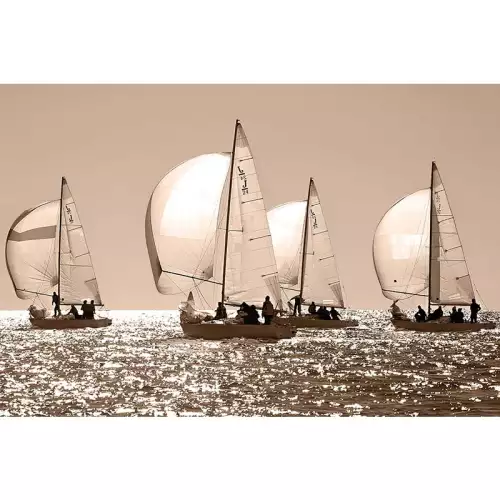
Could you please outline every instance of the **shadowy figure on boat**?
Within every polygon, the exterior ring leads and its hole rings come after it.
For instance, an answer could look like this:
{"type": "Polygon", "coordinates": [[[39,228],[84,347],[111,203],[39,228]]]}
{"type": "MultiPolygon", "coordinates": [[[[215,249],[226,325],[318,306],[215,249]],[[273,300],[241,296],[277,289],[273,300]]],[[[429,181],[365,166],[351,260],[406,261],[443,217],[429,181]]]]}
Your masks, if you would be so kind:
{"type": "Polygon", "coordinates": [[[293,315],[296,316],[298,311],[298,315],[301,316],[302,316],[301,310],[301,306],[303,301],[301,297],[300,296],[296,296],[294,299],[294,306],[293,315]]]}
{"type": "Polygon", "coordinates": [[[308,309],[309,314],[316,314],[317,312],[316,305],[314,301],[312,301],[308,309]]]}
{"type": "Polygon", "coordinates": [[[52,303],[54,306],[54,317],[61,316],[60,303],[60,299],[59,295],[55,292],[53,292],[52,299],[52,303]]]}
{"type": "Polygon", "coordinates": [[[81,307],[83,319],[94,319],[94,313],[95,307],[93,303],[93,300],[91,304],[88,303],[87,300],[84,300],[82,305],[81,307]]]}
{"type": "Polygon", "coordinates": [[[464,314],[461,307],[460,307],[456,313],[456,317],[455,322],[458,323],[464,323],[464,314]]]}
{"type": "Polygon", "coordinates": [[[418,309],[415,315],[415,320],[418,322],[425,322],[426,320],[427,315],[426,312],[422,309],[420,305],[419,304],[418,309]]]}
{"type": "Polygon", "coordinates": [[[390,308],[390,311],[392,315],[393,319],[400,320],[406,320],[410,319],[405,315],[407,314],[403,313],[397,304],[398,300],[395,300],[392,304],[390,308]]]}
{"type": "Polygon", "coordinates": [[[274,307],[270,300],[270,296],[266,296],[263,304],[262,311],[262,315],[264,318],[264,324],[266,325],[270,325],[275,313],[274,307]]]}
{"type": "Polygon", "coordinates": [[[341,320],[341,318],[337,310],[332,306],[330,311],[331,319],[334,320],[341,320]]]}
{"type": "Polygon", "coordinates": [[[213,319],[218,320],[227,319],[227,312],[225,306],[221,303],[223,302],[218,302],[218,306],[215,312],[215,318],[213,319]]]}
{"type": "Polygon", "coordinates": [[[442,309],[441,306],[438,306],[438,308],[430,313],[429,314],[427,318],[427,321],[438,320],[443,317],[443,313],[444,314],[442,309]]]}
{"type": "Polygon", "coordinates": [[[457,322],[456,320],[457,314],[457,310],[455,306],[453,306],[450,315],[450,322],[453,323],[457,322]]]}
{"type": "Polygon", "coordinates": [[[322,320],[329,320],[331,319],[329,311],[327,310],[325,306],[320,306],[317,312],[318,318],[322,320]]]}
{"type": "Polygon", "coordinates": [[[477,317],[478,313],[481,309],[480,305],[477,303],[475,299],[472,299],[472,302],[470,306],[470,322],[473,323],[477,323],[477,317]]]}
{"type": "Polygon", "coordinates": [[[68,314],[72,314],[75,320],[76,319],[81,319],[81,317],[75,305],[73,304],[72,303],[70,310],[68,314]]]}
{"type": "Polygon", "coordinates": [[[259,318],[259,314],[257,310],[255,305],[251,305],[249,308],[249,312],[247,317],[249,322],[248,324],[256,325],[260,325],[259,318]]]}

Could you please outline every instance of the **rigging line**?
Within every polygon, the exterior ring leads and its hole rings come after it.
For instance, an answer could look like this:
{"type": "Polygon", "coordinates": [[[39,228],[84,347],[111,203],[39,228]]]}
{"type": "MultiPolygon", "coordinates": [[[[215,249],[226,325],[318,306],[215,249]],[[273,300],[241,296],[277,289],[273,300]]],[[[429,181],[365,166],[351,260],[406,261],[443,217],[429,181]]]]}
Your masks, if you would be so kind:
{"type": "Polygon", "coordinates": [[[220,285],[222,285],[222,283],[210,280],[205,279],[190,275],[178,273],[170,271],[162,270],[163,273],[175,275],[192,279],[199,281],[209,282],[212,283],[220,285]]]}
{"type": "Polygon", "coordinates": [[[263,197],[259,198],[257,198],[252,200],[242,201],[241,204],[244,204],[258,201],[263,200],[263,197]]]}

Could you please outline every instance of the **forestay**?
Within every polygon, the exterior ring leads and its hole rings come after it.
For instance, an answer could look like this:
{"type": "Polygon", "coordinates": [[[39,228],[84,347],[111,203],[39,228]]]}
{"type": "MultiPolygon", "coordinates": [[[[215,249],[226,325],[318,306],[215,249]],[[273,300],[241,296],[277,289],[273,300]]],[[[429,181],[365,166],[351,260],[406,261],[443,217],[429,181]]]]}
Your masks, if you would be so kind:
{"type": "Polygon", "coordinates": [[[208,281],[213,283],[215,239],[221,194],[228,173],[231,156],[226,153],[203,154],[184,162],[173,169],[162,179],[153,192],[149,202],[146,218],[146,240],[152,269],[158,291],[163,294],[186,294],[200,284],[208,281]]]}
{"type": "Polygon", "coordinates": [[[237,305],[243,303],[261,305],[266,295],[270,295],[276,307],[282,307],[281,292],[271,236],[262,194],[258,180],[253,157],[251,153],[248,141],[240,123],[236,127],[236,132],[233,174],[232,179],[227,178],[223,191],[218,224],[216,252],[216,281],[222,282],[224,248],[225,244],[229,182],[232,182],[227,254],[225,292],[225,303],[237,305]]]}

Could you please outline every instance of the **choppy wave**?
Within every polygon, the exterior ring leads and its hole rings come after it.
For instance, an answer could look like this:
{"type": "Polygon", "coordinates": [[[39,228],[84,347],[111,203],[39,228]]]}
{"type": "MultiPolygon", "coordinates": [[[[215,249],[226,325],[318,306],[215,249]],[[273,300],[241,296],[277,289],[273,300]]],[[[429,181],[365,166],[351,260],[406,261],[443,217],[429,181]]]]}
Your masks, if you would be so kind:
{"type": "MultiPolygon", "coordinates": [[[[25,312],[1,312],[0,320],[0,416],[102,416],[106,415],[139,416],[183,416],[188,415],[227,416],[326,416],[355,415],[376,416],[409,415],[500,415],[500,387],[499,330],[493,330],[476,333],[419,333],[393,330],[386,313],[378,311],[356,311],[361,328],[332,331],[299,331],[297,338],[271,343],[243,340],[209,342],[183,338],[176,311],[113,311],[113,326],[103,330],[67,331],[40,331],[31,328],[25,312]]],[[[498,321],[500,315],[492,312],[491,317],[498,321]]]]}

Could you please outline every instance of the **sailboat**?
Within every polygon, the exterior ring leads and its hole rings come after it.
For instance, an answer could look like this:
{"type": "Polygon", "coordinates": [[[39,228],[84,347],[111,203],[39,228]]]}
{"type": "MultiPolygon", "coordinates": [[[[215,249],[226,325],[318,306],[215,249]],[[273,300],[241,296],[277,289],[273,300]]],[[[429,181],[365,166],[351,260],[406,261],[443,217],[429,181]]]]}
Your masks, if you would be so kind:
{"type": "Polygon", "coordinates": [[[21,299],[33,300],[30,309],[30,322],[35,327],[44,329],[93,328],[105,327],[111,325],[111,319],[101,317],[93,319],[75,319],[64,314],[57,318],[51,317],[52,293],[56,291],[60,299],[60,306],[82,305],[84,300],[93,301],[96,307],[103,305],[101,299],[91,257],[74,199],[64,176],[61,182],[60,199],[43,203],[22,213],[13,223],[7,237],[5,250],[7,267],[17,296],[21,299]],[[40,310],[35,303],[42,306],[40,310]]]}
{"type": "MultiPolygon", "coordinates": [[[[218,302],[230,306],[240,306],[243,302],[260,307],[268,294],[278,310],[282,307],[282,299],[273,247],[263,199],[252,154],[241,123],[237,120],[235,126],[232,152],[207,154],[190,159],[171,170],[156,187],[150,199],[146,216],[146,240],[154,278],[159,293],[168,295],[197,293],[199,301],[213,310],[218,302]]],[[[212,321],[208,315],[192,314],[192,321],[183,320],[194,308],[194,298],[191,294],[181,312],[181,326],[185,336],[207,339],[235,338],[239,337],[280,339],[294,337],[296,329],[288,324],[254,325],[240,324],[234,319],[212,321]]]]}
{"type": "MultiPolygon", "coordinates": [[[[430,188],[419,190],[403,198],[389,209],[378,224],[373,241],[373,256],[375,268],[383,295],[394,302],[414,297],[423,297],[427,299],[428,312],[431,313],[431,306],[469,306],[474,298],[474,290],[452,210],[437,165],[432,161],[430,188]]],[[[392,322],[395,327],[411,330],[430,332],[473,331],[496,327],[493,322],[473,323],[450,323],[447,317],[434,321],[419,322],[393,317],[392,322]]]]}
{"type": "MultiPolygon", "coordinates": [[[[279,281],[285,296],[290,300],[297,296],[301,298],[302,305],[308,306],[313,302],[318,306],[325,306],[343,309],[345,307],[341,283],[326,222],[313,178],[310,177],[307,200],[291,202],[275,207],[267,213],[278,267],[279,281]]],[[[320,319],[309,314],[304,316],[292,316],[286,319],[293,325],[302,328],[342,328],[358,326],[358,321],[349,319],[333,320],[320,319]]]]}

